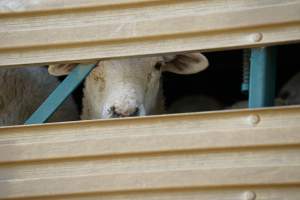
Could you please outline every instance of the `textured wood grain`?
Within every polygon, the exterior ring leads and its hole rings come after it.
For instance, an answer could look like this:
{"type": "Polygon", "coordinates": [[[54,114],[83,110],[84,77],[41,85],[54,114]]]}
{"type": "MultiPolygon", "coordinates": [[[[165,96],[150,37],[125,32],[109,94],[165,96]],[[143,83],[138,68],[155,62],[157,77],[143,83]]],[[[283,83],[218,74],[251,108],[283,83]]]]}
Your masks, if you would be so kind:
{"type": "Polygon", "coordinates": [[[250,199],[251,195],[261,199],[291,199],[295,200],[300,198],[300,137],[299,133],[300,107],[286,107],[273,109],[243,110],[194,114],[175,115],[120,119],[87,121],[26,126],[6,127],[0,128],[0,199],[38,198],[51,199],[162,199],[202,199],[207,200],[250,199]]]}
{"type": "Polygon", "coordinates": [[[73,1],[65,0],[0,0],[0,15],[13,15],[17,13],[43,12],[50,11],[66,10],[94,8],[99,8],[103,9],[104,8],[116,6],[117,7],[131,5],[136,5],[148,3],[163,2],[169,2],[165,0],[100,0],[102,1],[96,0],[71,0],[73,1]]]}
{"type": "Polygon", "coordinates": [[[190,1],[154,1],[146,0],[138,2],[134,0],[122,1],[79,1],[41,1],[31,1],[25,4],[23,0],[10,0],[9,6],[3,6],[0,12],[0,65],[10,65],[85,60],[104,58],[196,50],[208,50],[247,47],[298,41],[300,40],[300,2],[296,0],[287,0],[283,1],[273,0],[264,1],[252,0],[212,0],[190,1]],[[48,10],[50,12],[37,12],[48,10]],[[16,6],[20,4],[25,6],[16,6]]]}

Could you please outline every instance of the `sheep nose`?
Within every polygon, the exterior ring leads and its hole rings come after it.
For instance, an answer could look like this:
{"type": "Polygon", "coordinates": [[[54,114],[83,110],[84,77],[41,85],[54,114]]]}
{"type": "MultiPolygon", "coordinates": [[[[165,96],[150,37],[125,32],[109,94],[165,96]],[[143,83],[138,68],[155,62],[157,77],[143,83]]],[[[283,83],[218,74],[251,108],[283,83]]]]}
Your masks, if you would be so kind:
{"type": "Polygon", "coordinates": [[[113,106],[109,109],[111,110],[112,118],[118,118],[125,117],[138,116],[139,114],[139,109],[137,106],[136,108],[129,111],[121,112],[114,106],[113,106]]]}

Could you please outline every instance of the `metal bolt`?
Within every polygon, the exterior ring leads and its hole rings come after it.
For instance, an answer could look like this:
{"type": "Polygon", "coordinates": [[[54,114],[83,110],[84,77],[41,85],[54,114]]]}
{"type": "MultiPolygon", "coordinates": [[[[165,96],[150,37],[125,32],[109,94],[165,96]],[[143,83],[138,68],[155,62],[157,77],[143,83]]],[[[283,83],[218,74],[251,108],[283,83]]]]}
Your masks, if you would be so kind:
{"type": "Polygon", "coordinates": [[[243,200],[255,200],[256,198],[256,196],[255,192],[251,191],[246,191],[243,196],[243,200]]]}
{"type": "Polygon", "coordinates": [[[254,114],[253,114],[249,116],[247,120],[251,125],[255,125],[259,123],[260,121],[260,117],[258,115],[254,114]]]}
{"type": "Polygon", "coordinates": [[[251,35],[251,40],[254,42],[258,42],[262,40],[263,38],[263,34],[261,33],[255,33],[251,35]]]}

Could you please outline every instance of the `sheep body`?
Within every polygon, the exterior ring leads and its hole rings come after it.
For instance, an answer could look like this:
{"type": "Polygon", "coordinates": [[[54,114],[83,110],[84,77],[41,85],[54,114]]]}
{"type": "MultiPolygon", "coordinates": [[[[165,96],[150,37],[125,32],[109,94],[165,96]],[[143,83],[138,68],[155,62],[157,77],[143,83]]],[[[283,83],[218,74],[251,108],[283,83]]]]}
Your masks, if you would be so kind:
{"type": "MultiPolygon", "coordinates": [[[[1,126],[8,125],[18,125],[23,124],[47,97],[57,86],[59,84],[59,80],[55,77],[49,75],[45,67],[26,67],[24,68],[1,68],[0,71],[0,123],[1,126]]],[[[59,109],[55,113],[49,120],[49,122],[68,121],[73,120],[77,120],[79,116],[76,105],[73,99],[70,96],[59,109]]]]}

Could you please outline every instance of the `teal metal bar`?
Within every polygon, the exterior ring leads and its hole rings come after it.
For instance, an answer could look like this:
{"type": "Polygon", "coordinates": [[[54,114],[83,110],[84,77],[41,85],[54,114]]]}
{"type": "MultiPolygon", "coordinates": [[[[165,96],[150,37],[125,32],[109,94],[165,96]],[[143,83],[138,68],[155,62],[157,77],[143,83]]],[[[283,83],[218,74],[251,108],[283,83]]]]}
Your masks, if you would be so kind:
{"type": "Polygon", "coordinates": [[[25,123],[26,124],[38,124],[43,123],[48,120],[51,116],[58,108],[67,98],[78,86],[85,78],[95,66],[97,64],[93,64],[85,65],[80,64],[76,66],[72,71],[49,96],[43,103],[32,115],[25,123]]]}
{"type": "Polygon", "coordinates": [[[276,60],[277,52],[275,47],[269,47],[267,48],[256,48],[252,49],[251,54],[250,74],[249,97],[249,108],[254,108],[272,106],[274,105],[275,92],[276,66],[276,60]]]}

